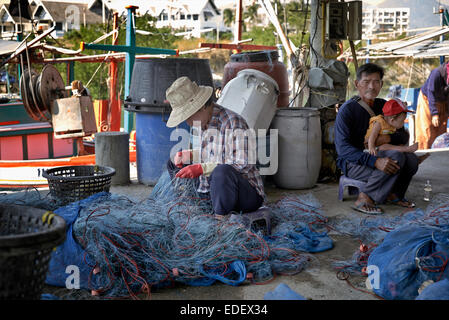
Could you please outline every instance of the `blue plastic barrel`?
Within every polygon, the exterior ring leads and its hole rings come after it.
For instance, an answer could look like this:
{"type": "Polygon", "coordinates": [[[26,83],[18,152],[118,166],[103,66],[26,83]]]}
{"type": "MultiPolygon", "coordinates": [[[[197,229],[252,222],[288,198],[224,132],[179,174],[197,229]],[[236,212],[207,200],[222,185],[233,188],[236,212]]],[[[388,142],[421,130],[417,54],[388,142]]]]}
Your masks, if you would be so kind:
{"type": "MultiPolygon", "coordinates": [[[[154,58],[148,59],[136,58],[133,70],[130,89],[130,95],[124,100],[124,109],[130,112],[136,112],[136,160],[138,181],[143,184],[150,185],[155,185],[166,168],[166,164],[170,156],[170,152],[174,146],[178,151],[189,146],[187,141],[182,148],[177,145],[184,139],[180,138],[176,141],[170,141],[170,137],[175,128],[167,128],[166,123],[172,110],[166,100],[166,91],[175,80],[182,76],[187,76],[199,85],[213,86],[212,74],[208,59],[182,58],[154,58]]],[[[177,129],[189,130],[188,125],[184,122],[177,129]]],[[[188,137],[183,140],[188,141],[188,137]]]]}
{"type": "MultiPolygon", "coordinates": [[[[177,133],[184,129],[186,135],[189,131],[189,127],[185,122],[181,124],[176,128],[169,128],[165,126],[168,119],[169,114],[163,113],[155,113],[136,113],[136,160],[138,181],[143,184],[153,186],[156,184],[159,178],[165,170],[167,162],[170,157],[170,153],[171,149],[179,144],[184,142],[180,135],[177,133]],[[174,138],[179,138],[175,141],[170,141],[171,132],[178,129],[174,138]]],[[[182,150],[180,144],[175,151],[182,150]]],[[[184,148],[188,148],[188,141],[187,144],[184,148]]]]}

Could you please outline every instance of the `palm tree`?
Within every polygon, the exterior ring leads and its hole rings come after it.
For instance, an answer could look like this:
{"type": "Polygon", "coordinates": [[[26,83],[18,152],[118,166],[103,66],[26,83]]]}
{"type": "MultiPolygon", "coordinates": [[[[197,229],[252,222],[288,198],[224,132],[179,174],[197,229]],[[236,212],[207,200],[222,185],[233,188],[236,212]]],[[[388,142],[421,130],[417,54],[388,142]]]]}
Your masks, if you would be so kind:
{"type": "Polygon", "coordinates": [[[247,7],[245,12],[244,13],[244,19],[248,19],[248,20],[252,26],[253,25],[259,21],[257,13],[258,9],[261,6],[257,3],[253,3],[253,4],[247,7]]]}
{"type": "Polygon", "coordinates": [[[223,12],[223,20],[225,25],[228,26],[232,25],[234,22],[234,11],[232,9],[228,8],[225,8],[223,12]]]}

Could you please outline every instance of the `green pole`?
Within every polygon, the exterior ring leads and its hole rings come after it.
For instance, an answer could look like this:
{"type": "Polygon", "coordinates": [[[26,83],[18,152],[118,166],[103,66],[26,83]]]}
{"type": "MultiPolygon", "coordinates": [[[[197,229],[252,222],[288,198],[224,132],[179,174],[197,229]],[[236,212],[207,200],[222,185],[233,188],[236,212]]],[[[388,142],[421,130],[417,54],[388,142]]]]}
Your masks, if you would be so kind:
{"type": "Polygon", "coordinates": [[[10,84],[9,77],[8,68],[8,64],[6,64],[5,67],[6,76],[7,88],[7,92],[9,96],[11,92],[10,91],[10,84]]]}
{"type": "MultiPolygon", "coordinates": [[[[17,65],[18,79],[20,85],[21,73],[22,73],[21,69],[21,65],[19,62],[17,65]]],[[[20,43],[23,39],[22,34],[23,33],[19,32],[17,34],[17,41],[20,43]]]]}
{"type": "MultiPolygon", "coordinates": [[[[139,7],[133,6],[127,6],[126,9],[128,10],[126,28],[126,45],[115,45],[93,44],[87,44],[81,41],[80,47],[81,51],[86,49],[110,51],[121,52],[125,52],[125,84],[124,99],[128,98],[130,91],[130,87],[132,76],[132,74],[136,53],[147,54],[154,54],[177,55],[179,54],[179,50],[157,48],[141,47],[136,47],[135,26],[135,10],[139,7]]],[[[124,109],[124,131],[129,132],[133,131],[134,121],[134,114],[124,109]]]]}
{"type": "MultiPolygon", "coordinates": [[[[129,96],[130,92],[130,87],[132,74],[135,58],[135,53],[134,49],[136,40],[135,39],[135,35],[134,14],[136,7],[134,6],[127,6],[128,11],[127,15],[126,34],[126,45],[130,50],[126,51],[125,64],[125,90],[124,95],[125,99],[129,96]]],[[[133,128],[133,114],[124,109],[124,130],[127,132],[131,132],[133,128]]]]}

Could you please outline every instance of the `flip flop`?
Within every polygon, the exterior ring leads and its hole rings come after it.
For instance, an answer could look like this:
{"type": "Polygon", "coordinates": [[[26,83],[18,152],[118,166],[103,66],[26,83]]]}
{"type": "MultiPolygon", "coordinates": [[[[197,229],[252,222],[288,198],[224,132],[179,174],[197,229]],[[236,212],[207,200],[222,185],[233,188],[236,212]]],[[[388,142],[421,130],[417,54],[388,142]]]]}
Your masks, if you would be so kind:
{"type": "Polygon", "coordinates": [[[414,202],[410,201],[404,197],[405,198],[400,199],[398,198],[393,200],[389,200],[388,203],[391,204],[399,206],[406,208],[412,208],[416,207],[416,204],[414,202]],[[398,202],[409,203],[409,205],[403,205],[398,202]]]}
{"type": "Polygon", "coordinates": [[[360,204],[351,206],[351,208],[357,211],[361,212],[365,214],[372,215],[378,215],[383,214],[383,210],[379,207],[375,205],[372,205],[366,202],[361,202],[360,204]],[[374,208],[378,210],[380,211],[370,211],[363,208],[364,207],[374,208]]]}

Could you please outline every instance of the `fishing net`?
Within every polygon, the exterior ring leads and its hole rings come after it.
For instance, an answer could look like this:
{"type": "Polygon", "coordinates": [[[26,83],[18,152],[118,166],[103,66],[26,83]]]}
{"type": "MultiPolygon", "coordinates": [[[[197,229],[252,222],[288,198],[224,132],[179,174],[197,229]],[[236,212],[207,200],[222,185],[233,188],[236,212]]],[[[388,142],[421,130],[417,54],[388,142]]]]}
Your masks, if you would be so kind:
{"type": "MultiPolygon", "coordinates": [[[[103,297],[124,297],[138,298],[142,295],[150,296],[152,288],[172,286],[177,282],[195,286],[212,285],[216,280],[231,285],[238,285],[247,280],[257,283],[269,281],[277,274],[294,274],[309,268],[318,268],[318,260],[309,253],[326,250],[332,247],[332,241],[324,231],[319,233],[310,228],[319,229],[324,225],[324,218],[320,212],[317,200],[310,196],[285,197],[272,205],[273,227],[271,236],[249,230],[239,224],[215,217],[210,200],[202,198],[196,190],[195,181],[190,179],[171,179],[168,172],[164,172],[147,200],[135,202],[126,197],[105,192],[97,194],[71,207],[77,211],[77,217],[73,225],[73,236],[87,253],[90,269],[88,288],[103,297]]],[[[67,209],[63,207],[60,212],[67,209]]]]}
{"type": "Polygon", "coordinates": [[[55,210],[65,204],[61,201],[52,197],[48,191],[46,194],[33,187],[29,187],[19,191],[13,192],[4,192],[0,193],[0,203],[7,204],[12,204],[19,205],[30,206],[51,211],[55,210]]]}
{"type": "Polygon", "coordinates": [[[378,216],[367,216],[361,217],[355,214],[346,214],[344,218],[336,218],[328,221],[328,227],[335,233],[348,236],[357,239],[360,244],[359,249],[355,251],[353,255],[350,259],[342,261],[335,261],[331,264],[338,270],[347,272],[351,274],[366,275],[365,269],[367,265],[368,258],[373,250],[382,243],[387,235],[398,228],[410,225],[423,226],[432,226],[439,227],[449,225],[449,194],[440,193],[435,195],[425,210],[420,208],[408,210],[401,214],[396,216],[388,216],[384,215],[378,216]]]}

